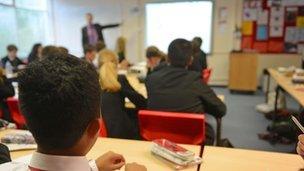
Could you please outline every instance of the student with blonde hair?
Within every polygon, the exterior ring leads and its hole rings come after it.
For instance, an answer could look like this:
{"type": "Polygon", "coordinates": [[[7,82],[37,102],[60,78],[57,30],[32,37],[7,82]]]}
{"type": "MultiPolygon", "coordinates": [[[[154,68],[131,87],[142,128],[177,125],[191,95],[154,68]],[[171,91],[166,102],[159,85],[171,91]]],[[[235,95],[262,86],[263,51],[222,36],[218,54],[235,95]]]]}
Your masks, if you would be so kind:
{"type": "Polygon", "coordinates": [[[101,98],[101,113],[105,122],[105,125],[107,129],[108,136],[114,138],[120,138],[133,139],[138,137],[137,123],[133,121],[128,114],[125,105],[125,98],[127,97],[130,101],[134,103],[137,109],[141,109],[146,108],[146,99],[132,88],[127,79],[125,75],[118,75],[118,62],[117,55],[112,51],[106,49],[99,52],[99,63],[100,67],[99,74],[99,80],[102,91],[101,98]]]}

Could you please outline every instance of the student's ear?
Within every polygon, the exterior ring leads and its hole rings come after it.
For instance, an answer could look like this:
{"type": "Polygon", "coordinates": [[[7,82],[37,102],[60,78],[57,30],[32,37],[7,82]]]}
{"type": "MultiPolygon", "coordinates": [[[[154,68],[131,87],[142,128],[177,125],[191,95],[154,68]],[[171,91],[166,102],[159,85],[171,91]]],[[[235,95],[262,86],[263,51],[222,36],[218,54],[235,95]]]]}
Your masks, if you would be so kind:
{"type": "Polygon", "coordinates": [[[97,137],[95,136],[98,135],[100,127],[99,120],[100,119],[95,119],[93,120],[89,123],[89,125],[87,129],[88,136],[92,137],[93,138],[97,137]]]}

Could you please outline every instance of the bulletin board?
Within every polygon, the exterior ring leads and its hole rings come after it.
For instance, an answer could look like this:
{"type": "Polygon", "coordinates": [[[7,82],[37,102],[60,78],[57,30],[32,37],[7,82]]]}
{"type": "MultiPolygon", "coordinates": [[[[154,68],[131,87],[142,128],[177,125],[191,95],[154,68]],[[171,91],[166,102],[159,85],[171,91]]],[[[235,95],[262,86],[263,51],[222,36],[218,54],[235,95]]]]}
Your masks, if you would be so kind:
{"type": "Polygon", "coordinates": [[[261,53],[302,53],[304,49],[304,0],[244,0],[243,8],[242,27],[242,42],[241,46],[242,50],[254,50],[261,53]]]}

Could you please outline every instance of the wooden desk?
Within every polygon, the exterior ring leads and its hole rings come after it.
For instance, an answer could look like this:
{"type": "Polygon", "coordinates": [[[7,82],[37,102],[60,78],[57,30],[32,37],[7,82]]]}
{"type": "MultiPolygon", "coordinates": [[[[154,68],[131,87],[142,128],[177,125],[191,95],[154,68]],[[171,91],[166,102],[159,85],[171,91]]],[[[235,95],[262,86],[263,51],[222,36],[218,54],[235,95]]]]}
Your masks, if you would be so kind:
{"type": "MultiPolygon", "coordinates": [[[[275,153],[258,151],[213,147],[206,146],[204,152],[202,170],[207,171],[218,171],[222,170],[231,171],[296,171],[304,167],[304,161],[300,156],[296,155],[279,153],[275,153]]],[[[171,165],[158,159],[150,153],[151,142],[127,140],[104,138],[99,138],[93,148],[87,155],[88,159],[95,159],[102,154],[110,150],[122,154],[126,158],[127,162],[137,162],[145,165],[149,171],[167,171],[174,170],[171,165]]],[[[22,151],[20,152],[12,152],[11,154],[13,159],[27,155],[32,153],[34,151],[22,151]]],[[[198,154],[199,150],[199,146],[187,145],[182,145],[186,148],[198,154]]],[[[188,171],[196,170],[196,168],[190,168],[185,170],[188,171]]]]}
{"type": "Polygon", "coordinates": [[[274,69],[271,68],[267,70],[270,76],[276,81],[278,85],[288,93],[303,107],[304,107],[304,92],[302,91],[297,90],[297,88],[301,88],[300,87],[304,88],[302,85],[297,85],[292,83],[292,78],[290,77],[288,77],[274,69]]]}

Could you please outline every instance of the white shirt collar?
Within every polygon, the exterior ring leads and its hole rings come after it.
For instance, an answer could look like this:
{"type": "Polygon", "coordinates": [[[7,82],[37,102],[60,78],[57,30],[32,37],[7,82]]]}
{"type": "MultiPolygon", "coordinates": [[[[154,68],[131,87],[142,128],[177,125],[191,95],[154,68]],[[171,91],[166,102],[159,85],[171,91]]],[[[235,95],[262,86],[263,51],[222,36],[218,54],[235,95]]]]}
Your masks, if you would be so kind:
{"type": "Polygon", "coordinates": [[[30,166],[34,168],[43,170],[52,171],[91,171],[91,168],[88,161],[85,156],[64,156],[48,155],[36,152],[34,152],[29,165],[30,166]]]}

